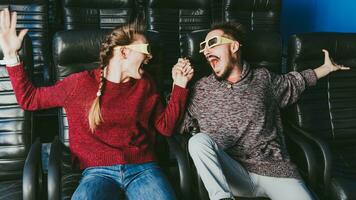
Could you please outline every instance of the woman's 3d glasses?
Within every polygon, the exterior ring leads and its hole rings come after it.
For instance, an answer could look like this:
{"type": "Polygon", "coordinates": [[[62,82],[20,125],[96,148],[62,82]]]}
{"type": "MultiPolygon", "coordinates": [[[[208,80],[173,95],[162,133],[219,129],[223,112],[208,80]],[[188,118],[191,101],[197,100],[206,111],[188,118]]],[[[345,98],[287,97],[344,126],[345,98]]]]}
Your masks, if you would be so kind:
{"type": "Polygon", "coordinates": [[[228,44],[234,42],[234,41],[228,38],[221,36],[214,36],[200,43],[200,48],[199,53],[202,53],[205,49],[206,48],[210,48],[220,45],[224,44],[228,44]]]}
{"type": "Polygon", "coordinates": [[[114,47],[114,50],[118,50],[122,47],[125,47],[134,51],[142,53],[147,55],[147,56],[150,60],[152,57],[150,46],[149,44],[129,44],[131,45],[118,46],[114,47]]]}

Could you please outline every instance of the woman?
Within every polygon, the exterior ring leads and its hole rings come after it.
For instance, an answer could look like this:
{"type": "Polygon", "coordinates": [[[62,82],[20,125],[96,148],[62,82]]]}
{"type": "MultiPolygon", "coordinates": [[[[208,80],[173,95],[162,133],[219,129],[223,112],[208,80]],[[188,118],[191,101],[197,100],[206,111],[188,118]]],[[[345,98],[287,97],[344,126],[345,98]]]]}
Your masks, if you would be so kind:
{"type": "Polygon", "coordinates": [[[50,87],[35,88],[26,76],[22,64],[19,60],[17,54],[27,30],[21,30],[18,36],[16,32],[16,12],[11,13],[6,9],[0,13],[0,45],[4,54],[4,59],[18,102],[24,109],[31,110],[44,109],[54,107],[64,107],[68,116],[70,147],[74,161],[79,163],[81,169],[84,169],[82,180],[73,195],[72,199],[119,199],[120,191],[124,191],[127,199],[175,199],[174,194],[168,182],[157,165],[154,153],[155,135],[156,130],[163,135],[168,136],[172,134],[175,124],[184,111],[188,92],[186,88],[188,81],[193,77],[193,70],[188,60],[180,59],[171,71],[174,82],[171,98],[166,108],[164,108],[151,78],[143,72],[141,66],[151,58],[147,41],[140,27],[131,24],[114,29],[103,42],[100,53],[101,68],[74,74],[50,87]]]}

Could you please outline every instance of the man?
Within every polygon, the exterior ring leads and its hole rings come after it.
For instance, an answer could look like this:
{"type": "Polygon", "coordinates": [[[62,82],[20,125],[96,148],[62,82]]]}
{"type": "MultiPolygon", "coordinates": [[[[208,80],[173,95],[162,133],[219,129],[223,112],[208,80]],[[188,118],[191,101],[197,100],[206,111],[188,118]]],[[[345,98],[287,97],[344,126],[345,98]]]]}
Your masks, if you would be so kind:
{"type": "Polygon", "coordinates": [[[188,146],[189,152],[209,194],[210,199],[232,199],[236,196],[249,197],[268,197],[274,200],[309,200],[313,199],[298,173],[296,166],[291,162],[287,151],[282,128],[280,109],[295,102],[306,87],[315,85],[317,80],[333,71],[350,69],[343,66],[332,64],[327,51],[323,50],[325,55],[324,64],[314,70],[309,69],[301,72],[293,72],[283,75],[277,75],[263,68],[254,69],[241,59],[241,47],[244,43],[245,34],[241,25],[236,23],[223,23],[213,26],[200,46],[200,52],[204,54],[213,71],[212,75],[203,78],[196,83],[188,109],[181,127],[181,131],[187,131],[193,118],[198,124],[201,132],[190,138],[188,146]]]}

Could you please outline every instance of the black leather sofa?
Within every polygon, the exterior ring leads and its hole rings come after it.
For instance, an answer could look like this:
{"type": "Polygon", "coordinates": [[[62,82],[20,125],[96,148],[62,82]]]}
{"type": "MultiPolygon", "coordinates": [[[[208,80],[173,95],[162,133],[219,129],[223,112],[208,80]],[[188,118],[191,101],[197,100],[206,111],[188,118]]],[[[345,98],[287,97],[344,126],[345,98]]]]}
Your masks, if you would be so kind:
{"type": "MultiPolygon", "coordinates": [[[[354,69],[356,65],[355,55],[356,51],[356,34],[338,33],[307,33],[305,34],[298,34],[291,37],[288,55],[288,71],[299,71],[308,68],[314,68],[321,65],[324,59],[321,49],[327,49],[333,59],[336,63],[351,67],[351,71],[341,71],[335,72],[319,80],[316,86],[308,89],[303,94],[299,101],[289,110],[286,122],[286,126],[289,130],[290,136],[298,139],[303,144],[311,147],[309,151],[304,152],[301,156],[309,159],[296,159],[303,173],[308,175],[310,185],[315,192],[319,195],[321,199],[344,200],[356,199],[355,185],[356,185],[356,117],[356,103],[355,99],[356,95],[356,74],[354,69]]],[[[298,155],[298,151],[294,151],[298,155]]]]}
{"type": "MultiPolygon", "coordinates": [[[[34,133],[32,124],[33,120],[33,113],[29,111],[24,111],[18,104],[5,66],[1,65],[0,68],[0,151],[0,199],[27,200],[34,200],[41,199],[43,194],[42,185],[42,177],[41,147],[39,138],[36,138],[34,133]]],[[[32,45],[29,37],[25,37],[22,48],[19,53],[20,57],[23,61],[25,69],[30,79],[32,78],[31,74],[33,66],[32,53],[32,45]]],[[[4,56],[0,49],[0,57],[4,56]]]]}

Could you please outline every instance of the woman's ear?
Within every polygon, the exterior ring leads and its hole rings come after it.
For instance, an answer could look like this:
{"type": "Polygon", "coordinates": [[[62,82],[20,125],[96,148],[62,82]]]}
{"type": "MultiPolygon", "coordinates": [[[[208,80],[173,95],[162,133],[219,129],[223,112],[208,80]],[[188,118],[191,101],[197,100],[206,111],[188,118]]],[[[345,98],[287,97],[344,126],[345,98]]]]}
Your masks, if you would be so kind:
{"type": "Polygon", "coordinates": [[[126,59],[127,55],[126,49],[127,50],[125,47],[120,47],[120,49],[115,51],[114,50],[114,55],[117,54],[115,55],[119,55],[120,58],[125,59],[126,59]]]}
{"type": "Polygon", "coordinates": [[[233,54],[237,52],[238,51],[240,47],[240,43],[238,41],[234,41],[231,45],[230,48],[231,46],[231,50],[233,54]]]}

